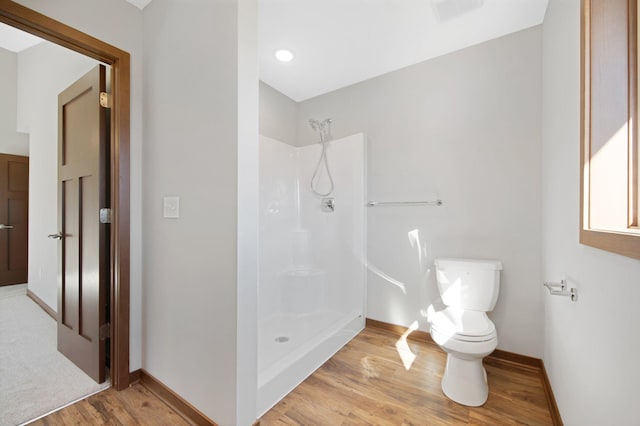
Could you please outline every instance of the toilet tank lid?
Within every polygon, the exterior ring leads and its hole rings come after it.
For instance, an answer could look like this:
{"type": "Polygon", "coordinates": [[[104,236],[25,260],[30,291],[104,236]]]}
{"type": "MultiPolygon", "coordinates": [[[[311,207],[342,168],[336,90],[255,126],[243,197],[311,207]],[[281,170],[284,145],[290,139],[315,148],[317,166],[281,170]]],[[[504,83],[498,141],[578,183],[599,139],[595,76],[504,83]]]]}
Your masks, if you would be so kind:
{"type": "Polygon", "coordinates": [[[469,268],[487,270],[502,270],[503,268],[501,262],[497,260],[485,259],[472,259],[450,258],[443,258],[437,259],[434,262],[437,269],[441,270],[454,269],[465,269],[469,268]]]}

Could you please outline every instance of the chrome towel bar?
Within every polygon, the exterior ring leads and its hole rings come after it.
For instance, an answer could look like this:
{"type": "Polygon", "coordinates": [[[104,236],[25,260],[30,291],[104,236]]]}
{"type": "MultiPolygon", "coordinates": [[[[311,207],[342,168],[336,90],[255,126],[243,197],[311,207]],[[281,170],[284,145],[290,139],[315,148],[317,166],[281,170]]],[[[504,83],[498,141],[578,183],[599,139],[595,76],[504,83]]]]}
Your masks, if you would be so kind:
{"type": "Polygon", "coordinates": [[[563,279],[560,283],[552,282],[546,282],[542,285],[549,289],[551,295],[565,296],[570,297],[572,302],[576,302],[578,298],[577,288],[573,288],[567,289],[567,282],[563,279]]]}
{"type": "Polygon", "coordinates": [[[439,206],[443,205],[442,200],[438,200],[428,201],[369,201],[366,205],[372,207],[379,206],[435,206],[439,206]]]}

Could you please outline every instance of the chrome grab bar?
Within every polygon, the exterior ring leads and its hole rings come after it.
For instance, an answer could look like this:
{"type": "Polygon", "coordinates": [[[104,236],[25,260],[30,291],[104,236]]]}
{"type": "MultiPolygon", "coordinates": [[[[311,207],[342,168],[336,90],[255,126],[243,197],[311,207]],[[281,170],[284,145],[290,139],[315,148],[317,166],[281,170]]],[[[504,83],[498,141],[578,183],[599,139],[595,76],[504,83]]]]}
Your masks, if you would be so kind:
{"type": "Polygon", "coordinates": [[[385,205],[406,206],[439,206],[443,205],[442,200],[438,200],[428,201],[390,201],[386,202],[382,201],[370,201],[366,204],[372,207],[385,205]]]}
{"type": "Polygon", "coordinates": [[[543,285],[549,290],[551,295],[565,296],[570,297],[571,301],[573,302],[577,301],[578,297],[577,288],[571,288],[567,290],[567,283],[565,279],[564,279],[559,282],[561,283],[551,282],[545,282],[543,285]]]}
{"type": "Polygon", "coordinates": [[[11,225],[0,224],[0,230],[5,229],[12,229],[15,227],[11,225]]]}

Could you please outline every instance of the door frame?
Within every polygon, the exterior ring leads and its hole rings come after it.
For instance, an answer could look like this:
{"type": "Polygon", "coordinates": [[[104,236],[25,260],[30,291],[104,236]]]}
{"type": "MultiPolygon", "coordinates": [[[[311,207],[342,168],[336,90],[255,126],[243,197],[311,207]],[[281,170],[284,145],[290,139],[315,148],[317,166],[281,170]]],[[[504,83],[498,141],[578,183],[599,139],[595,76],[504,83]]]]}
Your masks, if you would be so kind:
{"type": "Polygon", "coordinates": [[[0,22],[7,24],[74,51],[102,62],[111,66],[111,74],[112,94],[110,155],[111,173],[111,276],[110,288],[111,300],[111,356],[110,375],[112,387],[119,391],[128,387],[130,380],[129,368],[130,274],[130,79],[130,55],[126,52],[44,15],[9,0],[0,0],[0,22]]]}

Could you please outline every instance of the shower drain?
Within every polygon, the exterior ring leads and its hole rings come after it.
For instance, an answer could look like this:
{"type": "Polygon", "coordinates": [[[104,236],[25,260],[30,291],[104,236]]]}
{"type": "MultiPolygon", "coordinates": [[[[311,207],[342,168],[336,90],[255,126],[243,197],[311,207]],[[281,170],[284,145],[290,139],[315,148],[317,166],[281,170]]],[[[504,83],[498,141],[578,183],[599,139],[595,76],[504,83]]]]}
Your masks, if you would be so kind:
{"type": "Polygon", "coordinates": [[[289,337],[285,336],[280,336],[275,338],[275,342],[280,343],[285,343],[289,341],[289,337]]]}

